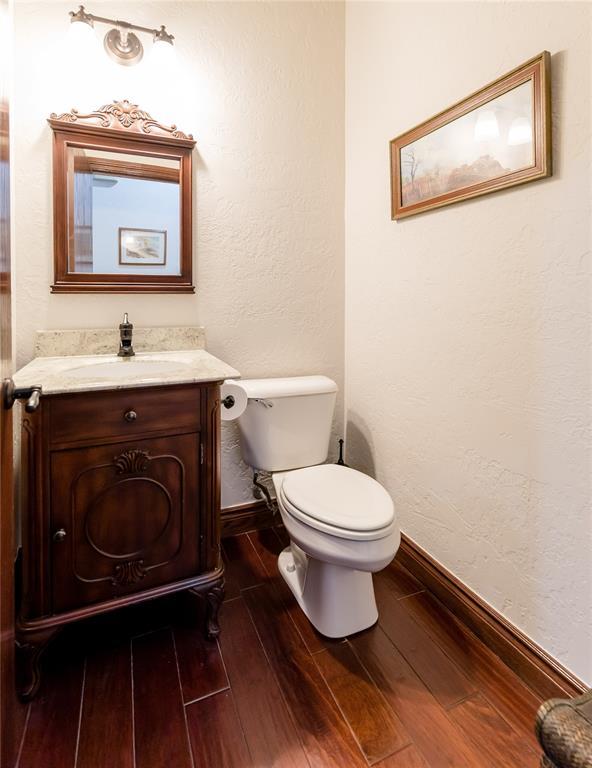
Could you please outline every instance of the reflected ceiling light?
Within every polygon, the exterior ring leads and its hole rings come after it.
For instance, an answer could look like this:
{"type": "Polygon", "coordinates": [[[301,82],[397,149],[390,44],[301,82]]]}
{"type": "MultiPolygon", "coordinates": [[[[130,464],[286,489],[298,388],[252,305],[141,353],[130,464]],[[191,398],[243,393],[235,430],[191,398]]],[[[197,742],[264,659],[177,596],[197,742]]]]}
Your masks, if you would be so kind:
{"type": "Polygon", "coordinates": [[[475,141],[481,141],[494,139],[499,137],[499,128],[497,118],[495,114],[492,110],[485,110],[478,114],[474,129],[474,137],[475,141]]]}
{"type": "Polygon", "coordinates": [[[514,146],[526,144],[532,142],[532,128],[530,120],[524,117],[518,117],[513,120],[510,126],[508,137],[508,144],[514,146]]]}
{"type": "Polygon", "coordinates": [[[78,11],[70,11],[71,23],[71,28],[76,37],[90,39],[95,23],[107,24],[113,27],[105,34],[104,43],[104,48],[110,58],[120,64],[127,66],[139,63],[143,56],[144,50],[141,40],[135,32],[141,32],[152,36],[153,46],[154,51],[160,63],[165,63],[171,59],[174,52],[173,44],[174,36],[167,32],[163,24],[158,30],[133,24],[129,22],[102,17],[86,12],[84,6],[80,5],[78,11]]]}
{"type": "Polygon", "coordinates": [[[93,187],[100,188],[112,188],[118,184],[118,180],[113,178],[101,177],[93,176],[92,181],[93,187]]]}

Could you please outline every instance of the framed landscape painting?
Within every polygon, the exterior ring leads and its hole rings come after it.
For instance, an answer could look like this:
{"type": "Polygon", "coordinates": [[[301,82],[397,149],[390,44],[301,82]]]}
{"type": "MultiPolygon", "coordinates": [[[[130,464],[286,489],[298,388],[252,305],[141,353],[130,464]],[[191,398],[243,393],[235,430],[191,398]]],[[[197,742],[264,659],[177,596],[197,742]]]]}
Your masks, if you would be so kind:
{"type": "Polygon", "coordinates": [[[132,266],[155,265],[165,265],[167,253],[167,232],[159,230],[130,228],[119,228],[119,264],[132,266]]]}
{"type": "Polygon", "coordinates": [[[545,51],[516,69],[430,119],[390,141],[392,219],[398,219],[452,203],[551,175],[551,135],[550,54],[545,51]]]}

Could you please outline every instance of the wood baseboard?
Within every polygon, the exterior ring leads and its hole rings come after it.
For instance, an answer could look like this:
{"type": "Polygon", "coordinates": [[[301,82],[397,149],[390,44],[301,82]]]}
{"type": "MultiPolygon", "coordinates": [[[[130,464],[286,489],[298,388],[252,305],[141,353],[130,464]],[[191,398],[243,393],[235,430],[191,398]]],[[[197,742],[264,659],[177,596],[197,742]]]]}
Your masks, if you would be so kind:
{"type": "Polygon", "coordinates": [[[533,691],[544,699],[556,697],[572,697],[587,691],[587,686],[470,589],[407,536],[403,533],[397,560],[419,580],[461,621],[518,675],[533,691]]]}
{"type": "Polygon", "coordinates": [[[254,530],[271,527],[280,523],[279,513],[275,516],[268,510],[265,501],[256,501],[245,504],[223,508],[221,511],[221,534],[222,538],[248,532],[254,530]]]}

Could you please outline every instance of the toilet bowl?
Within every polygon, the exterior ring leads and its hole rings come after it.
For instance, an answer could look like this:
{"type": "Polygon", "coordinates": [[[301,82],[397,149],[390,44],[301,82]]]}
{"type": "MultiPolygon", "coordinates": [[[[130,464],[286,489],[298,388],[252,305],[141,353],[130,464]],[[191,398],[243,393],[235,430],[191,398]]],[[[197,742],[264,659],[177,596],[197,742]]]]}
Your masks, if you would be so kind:
{"type": "Polygon", "coordinates": [[[286,473],[274,473],[272,477],[280,513],[291,543],[279,556],[278,566],[301,608],[318,631],[328,637],[336,638],[354,634],[374,624],[378,618],[371,573],[381,570],[392,561],[400,543],[400,532],[394,516],[392,500],[382,486],[371,478],[351,468],[335,465],[319,465],[286,473]]]}
{"type": "Polygon", "coordinates": [[[371,574],[386,567],[394,558],[400,542],[400,533],[390,495],[377,481],[354,469],[342,465],[326,464],[333,412],[337,389],[335,382],[322,375],[279,379],[244,380],[232,383],[242,386],[247,396],[247,408],[238,420],[243,458],[253,469],[271,473],[279,510],[291,543],[278,557],[278,568],[304,613],[319,632],[328,637],[337,638],[353,634],[373,625],[378,617],[371,574]]]}

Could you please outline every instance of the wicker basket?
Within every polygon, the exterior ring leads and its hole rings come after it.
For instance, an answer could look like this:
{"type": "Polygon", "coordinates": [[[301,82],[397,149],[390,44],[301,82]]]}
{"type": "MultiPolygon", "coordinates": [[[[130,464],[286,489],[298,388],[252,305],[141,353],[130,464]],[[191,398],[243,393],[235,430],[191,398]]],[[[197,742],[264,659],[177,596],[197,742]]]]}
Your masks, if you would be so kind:
{"type": "Polygon", "coordinates": [[[544,753],[541,762],[541,768],[592,768],[592,690],[580,697],[571,700],[561,699],[552,699],[546,702],[539,708],[536,721],[536,734],[544,753]]]}

